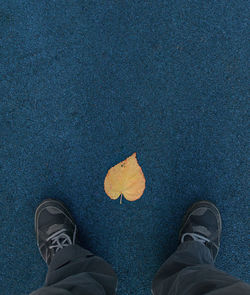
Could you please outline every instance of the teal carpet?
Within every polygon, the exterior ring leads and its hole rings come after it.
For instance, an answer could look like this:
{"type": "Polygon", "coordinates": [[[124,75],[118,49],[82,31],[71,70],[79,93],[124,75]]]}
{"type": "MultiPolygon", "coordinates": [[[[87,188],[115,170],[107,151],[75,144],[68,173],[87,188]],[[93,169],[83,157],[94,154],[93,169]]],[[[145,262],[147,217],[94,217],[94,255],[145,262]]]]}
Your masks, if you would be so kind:
{"type": "Polygon", "coordinates": [[[49,197],[63,200],[71,210],[79,226],[81,244],[112,264],[119,277],[118,295],[149,295],[153,276],[162,263],[171,255],[178,245],[177,235],[184,212],[196,200],[204,199],[213,201],[221,211],[223,226],[221,248],[215,266],[246,281],[250,278],[247,234],[249,229],[249,179],[248,175],[249,133],[249,1],[239,0],[223,1],[127,1],[53,0],[47,1],[9,0],[0,2],[0,246],[0,295],[28,294],[43,284],[47,268],[39,254],[36,244],[33,221],[35,209],[42,199],[49,197]],[[135,202],[123,201],[122,205],[106,196],[103,186],[107,170],[135,152],[146,179],[146,189],[141,199],[135,202]]]}

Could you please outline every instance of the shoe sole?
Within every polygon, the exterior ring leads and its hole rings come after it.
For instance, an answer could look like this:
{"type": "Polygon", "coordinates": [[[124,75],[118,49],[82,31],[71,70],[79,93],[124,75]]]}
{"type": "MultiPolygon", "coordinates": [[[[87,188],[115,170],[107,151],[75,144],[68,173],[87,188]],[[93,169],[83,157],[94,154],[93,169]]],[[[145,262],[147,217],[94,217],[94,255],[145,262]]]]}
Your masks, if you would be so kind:
{"type": "Polygon", "coordinates": [[[217,207],[212,202],[204,200],[196,202],[187,210],[187,211],[183,218],[183,220],[181,228],[179,232],[179,242],[181,239],[182,231],[186,224],[186,222],[189,218],[191,214],[192,212],[193,214],[194,209],[202,206],[203,205],[205,206],[203,207],[208,207],[209,209],[213,209],[217,214],[216,213],[216,217],[218,216],[217,220],[219,229],[218,228],[219,238],[219,245],[217,246],[220,246],[220,240],[222,228],[222,222],[220,213],[217,207]]]}

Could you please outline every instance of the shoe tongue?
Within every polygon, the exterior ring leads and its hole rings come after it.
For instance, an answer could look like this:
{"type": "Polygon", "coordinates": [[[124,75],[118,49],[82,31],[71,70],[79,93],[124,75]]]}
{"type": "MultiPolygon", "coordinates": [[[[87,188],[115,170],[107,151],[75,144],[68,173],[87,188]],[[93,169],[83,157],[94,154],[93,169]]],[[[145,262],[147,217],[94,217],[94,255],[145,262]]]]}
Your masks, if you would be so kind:
{"type": "Polygon", "coordinates": [[[63,224],[54,224],[52,225],[46,229],[46,233],[49,237],[50,236],[54,233],[59,231],[64,228],[65,228],[65,225],[63,224]]]}
{"type": "Polygon", "coordinates": [[[65,230],[70,233],[71,231],[71,230],[68,225],[64,224],[54,224],[48,227],[49,226],[46,226],[40,227],[39,231],[40,239],[43,240],[47,240],[47,238],[51,236],[57,232],[63,229],[67,229],[65,230]]]}

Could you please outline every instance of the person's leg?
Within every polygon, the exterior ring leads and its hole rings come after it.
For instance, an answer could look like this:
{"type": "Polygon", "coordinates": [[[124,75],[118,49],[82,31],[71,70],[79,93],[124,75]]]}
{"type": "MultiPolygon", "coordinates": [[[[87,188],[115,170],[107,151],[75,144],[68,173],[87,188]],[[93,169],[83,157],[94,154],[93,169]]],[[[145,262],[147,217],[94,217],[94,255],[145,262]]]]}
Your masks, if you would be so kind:
{"type": "Polygon", "coordinates": [[[227,274],[219,270],[214,267],[214,262],[219,250],[221,231],[221,218],[218,210],[212,202],[201,201],[194,204],[187,212],[184,218],[183,226],[180,231],[180,244],[176,251],[167,260],[161,267],[154,277],[152,284],[152,294],[156,295],[235,295],[240,294],[244,295],[250,294],[250,286],[242,281],[227,274]]]}
{"type": "Polygon", "coordinates": [[[37,208],[35,216],[35,227],[37,238],[37,243],[42,257],[48,265],[48,271],[44,287],[43,287],[30,294],[33,295],[112,295],[116,294],[117,284],[117,277],[111,266],[101,258],[95,255],[89,251],[80,247],[76,241],[76,226],[71,215],[62,202],[50,199],[42,202],[37,208]]]}

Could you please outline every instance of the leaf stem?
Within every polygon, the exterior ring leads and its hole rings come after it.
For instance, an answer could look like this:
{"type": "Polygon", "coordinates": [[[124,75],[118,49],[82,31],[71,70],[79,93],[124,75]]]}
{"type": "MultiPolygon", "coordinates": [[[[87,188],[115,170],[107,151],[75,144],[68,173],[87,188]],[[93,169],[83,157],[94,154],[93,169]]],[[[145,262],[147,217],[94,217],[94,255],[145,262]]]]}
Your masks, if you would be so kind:
{"type": "Polygon", "coordinates": [[[120,204],[122,204],[122,195],[121,193],[120,204]]]}

